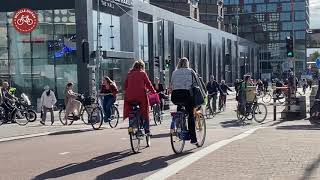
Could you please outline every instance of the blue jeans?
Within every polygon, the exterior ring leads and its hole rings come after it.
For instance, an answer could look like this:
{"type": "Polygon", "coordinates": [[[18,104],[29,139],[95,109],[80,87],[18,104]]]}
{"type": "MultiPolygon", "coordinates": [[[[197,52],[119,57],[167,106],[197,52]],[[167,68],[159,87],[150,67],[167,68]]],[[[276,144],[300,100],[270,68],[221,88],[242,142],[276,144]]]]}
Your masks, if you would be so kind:
{"type": "Polygon", "coordinates": [[[105,119],[109,119],[111,116],[111,108],[113,104],[114,104],[116,99],[115,98],[113,95],[106,95],[108,96],[104,96],[102,105],[103,107],[105,118],[105,119]]]}

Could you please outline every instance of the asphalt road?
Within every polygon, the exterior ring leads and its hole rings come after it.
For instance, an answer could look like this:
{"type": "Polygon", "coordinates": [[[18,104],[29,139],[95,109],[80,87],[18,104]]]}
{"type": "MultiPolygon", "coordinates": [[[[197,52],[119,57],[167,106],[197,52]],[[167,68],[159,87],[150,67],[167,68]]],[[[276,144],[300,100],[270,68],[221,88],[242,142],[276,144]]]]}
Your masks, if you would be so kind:
{"type": "MultiPolygon", "coordinates": [[[[0,142],[0,180],[37,179],[142,179],[150,177],[163,177],[170,174],[169,179],[309,179],[320,179],[319,166],[320,162],[319,157],[320,142],[317,138],[320,134],[319,128],[312,125],[306,120],[292,122],[272,121],[272,106],[267,107],[269,111],[267,121],[261,125],[253,122],[245,125],[236,124],[235,101],[230,101],[227,105],[227,111],[218,114],[212,119],[207,119],[207,137],[204,147],[198,148],[186,142],[185,153],[176,156],[171,149],[169,136],[170,116],[165,115],[163,124],[159,126],[152,126],[152,132],[151,147],[142,149],[141,153],[135,155],[131,152],[127,127],[127,122],[121,122],[116,129],[111,129],[104,125],[104,129],[96,131],[80,124],[70,127],[45,127],[40,126],[30,127],[9,126],[13,129],[15,128],[26,129],[31,128],[35,129],[44,128],[41,132],[53,132],[42,136],[10,141],[0,142]]],[[[11,132],[11,136],[22,135],[18,132],[11,132]]],[[[3,132],[6,126],[1,126],[3,132]]]]}

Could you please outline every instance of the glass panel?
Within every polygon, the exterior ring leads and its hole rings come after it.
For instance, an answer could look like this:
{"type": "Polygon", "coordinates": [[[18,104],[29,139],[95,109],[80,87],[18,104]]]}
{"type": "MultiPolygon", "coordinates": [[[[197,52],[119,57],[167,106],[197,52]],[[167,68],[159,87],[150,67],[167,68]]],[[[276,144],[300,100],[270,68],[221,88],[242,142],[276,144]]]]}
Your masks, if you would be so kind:
{"type": "Polygon", "coordinates": [[[256,11],[259,12],[266,12],[267,11],[266,4],[257,4],[256,7],[256,11]]]}
{"type": "Polygon", "coordinates": [[[267,6],[268,12],[276,12],[277,10],[277,4],[268,4],[267,6]]]}
{"type": "Polygon", "coordinates": [[[306,18],[306,13],[304,12],[295,12],[295,20],[305,20],[306,18]]]}
{"type": "Polygon", "coordinates": [[[280,16],[280,20],[283,21],[290,21],[291,20],[291,16],[290,13],[281,13],[280,16]]]}

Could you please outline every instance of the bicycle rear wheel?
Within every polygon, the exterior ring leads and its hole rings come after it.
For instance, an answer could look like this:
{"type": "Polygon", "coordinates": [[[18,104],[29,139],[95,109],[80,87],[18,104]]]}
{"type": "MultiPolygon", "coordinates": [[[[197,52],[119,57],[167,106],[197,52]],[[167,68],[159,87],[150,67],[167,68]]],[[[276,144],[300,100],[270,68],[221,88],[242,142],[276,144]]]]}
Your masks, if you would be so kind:
{"type": "Polygon", "coordinates": [[[196,118],[196,122],[195,127],[197,139],[198,140],[197,147],[202,147],[205,141],[206,137],[206,122],[204,117],[201,113],[201,115],[198,115],[200,116],[196,118]]]}
{"type": "Polygon", "coordinates": [[[62,125],[67,125],[67,123],[64,119],[65,115],[66,111],[65,113],[65,108],[60,108],[59,113],[59,119],[62,125]]]}
{"type": "Polygon", "coordinates": [[[26,115],[25,115],[27,119],[29,122],[33,122],[36,121],[37,117],[37,115],[35,111],[30,109],[28,109],[26,115]]]}
{"type": "Polygon", "coordinates": [[[103,119],[103,112],[101,108],[99,107],[95,107],[92,111],[90,117],[90,121],[89,121],[92,126],[94,130],[96,130],[100,129],[101,125],[102,127],[103,119]]]}
{"type": "Polygon", "coordinates": [[[320,125],[320,104],[319,102],[315,102],[315,103],[310,110],[310,116],[309,120],[311,124],[320,125]]]}
{"type": "Polygon", "coordinates": [[[182,122],[183,120],[180,119],[176,119],[175,125],[174,129],[171,129],[170,138],[171,142],[171,146],[174,152],[174,153],[179,154],[183,151],[185,145],[185,141],[183,137],[182,131],[183,127],[182,122]]]}
{"type": "Polygon", "coordinates": [[[28,122],[27,118],[25,118],[25,116],[22,118],[18,118],[16,117],[18,112],[24,115],[26,114],[26,111],[22,110],[21,111],[18,109],[17,109],[12,113],[11,118],[12,118],[11,120],[16,122],[18,125],[25,126],[27,123],[28,125],[29,120],[28,122]]]}
{"type": "Polygon", "coordinates": [[[138,153],[140,150],[140,143],[141,139],[137,134],[137,130],[132,130],[134,131],[129,133],[130,138],[130,142],[132,150],[134,153],[138,153]]]}
{"type": "Polygon", "coordinates": [[[253,117],[256,122],[261,123],[266,119],[267,115],[267,108],[264,104],[260,103],[258,103],[252,108],[254,108],[253,111],[253,117]]]}
{"type": "Polygon", "coordinates": [[[112,106],[111,113],[111,115],[109,123],[110,127],[113,128],[117,127],[120,116],[119,113],[118,108],[114,106],[112,106]]]}

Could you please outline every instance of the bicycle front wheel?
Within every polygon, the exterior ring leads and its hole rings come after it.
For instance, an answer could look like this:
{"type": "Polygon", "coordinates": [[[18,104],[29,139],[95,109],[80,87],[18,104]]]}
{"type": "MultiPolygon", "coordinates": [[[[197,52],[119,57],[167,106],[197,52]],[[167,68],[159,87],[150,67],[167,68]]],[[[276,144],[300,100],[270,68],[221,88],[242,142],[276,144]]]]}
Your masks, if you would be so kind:
{"type": "Polygon", "coordinates": [[[99,107],[95,107],[92,111],[90,116],[90,120],[89,121],[92,126],[94,130],[96,130],[100,129],[101,125],[102,127],[103,119],[103,112],[101,108],[99,107]]]}
{"type": "Polygon", "coordinates": [[[260,103],[258,103],[254,106],[253,113],[253,117],[256,122],[261,123],[266,119],[267,115],[267,108],[264,104],[260,103]]]}
{"type": "Polygon", "coordinates": [[[205,141],[206,137],[206,122],[204,117],[201,113],[201,115],[198,115],[200,116],[196,118],[196,122],[195,127],[197,139],[198,140],[197,147],[202,147],[205,141]]]}
{"type": "Polygon", "coordinates": [[[137,131],[135,132],[130,132],[129,134],[130,138],[130,142],[132,150],[134,153],[138,153],[140,150],[140,141],[141,141],[140,137],[137,136],[137,131]]]}
{"type": "Polygon", "coordinates": [[[265,94],[262,98],[262,100],[265,104],[266,103],[272,102],[271,101],[272,98],[270,94],[265,94]]]}
{"type": "Polygon", "coordinates": [[[67,120],[64,119],[65,115],[65,113],[66,113],[64,108],[61,108],[59,111],[59,119],[62,125],[67,125],[67,120]]]}
{"type": "Polygon", "coordinates": [[[83,109],[83,112],[81,114],[81,120],[85,123],[83,124],[89,125],[90,123],[89,124],[90,115],[88,110],[85,106],[83,109]]]}
{"type": "Polygon", "coordinates": [[[120,117],[119,112],[117,107],[113,106],[112,105],[111,114],[111,115],[109,123],[110,127],[113,128],[117,127],[119,120],[120,117]]]}

